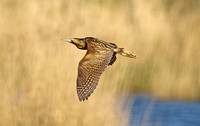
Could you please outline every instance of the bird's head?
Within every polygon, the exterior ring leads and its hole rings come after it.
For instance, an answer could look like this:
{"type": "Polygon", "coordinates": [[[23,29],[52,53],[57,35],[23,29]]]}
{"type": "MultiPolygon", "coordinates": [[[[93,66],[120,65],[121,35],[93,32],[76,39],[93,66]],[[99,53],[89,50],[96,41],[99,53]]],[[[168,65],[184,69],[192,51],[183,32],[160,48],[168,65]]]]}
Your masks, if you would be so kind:
{"type": "Polygon", "coordinates": [[[71,39],[62,39],[65,41],[73,44],[76,45],[77,48],[85,50],[87,49],[87,44],[85,39],[83,38],[73,38],[71,39]]]}

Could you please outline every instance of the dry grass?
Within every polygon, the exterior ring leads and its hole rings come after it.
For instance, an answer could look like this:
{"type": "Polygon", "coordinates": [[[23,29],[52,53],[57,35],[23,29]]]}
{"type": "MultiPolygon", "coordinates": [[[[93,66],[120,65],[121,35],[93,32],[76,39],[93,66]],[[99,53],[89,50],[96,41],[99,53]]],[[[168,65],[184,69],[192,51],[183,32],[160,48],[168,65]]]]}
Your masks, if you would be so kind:
{"type": "Polygon", "coordinates": [[[89,126],[116,125],[128,125],[128,112],[119,113],[123,100],[116,104],[116,91],[119,91],[121,95],[126,93],[128,88],[131,91],[146,91],[151,92],[157,96],[163,98],[196,99],[200,99],[200,85],[199,81],[200,73],[200,60],[198,52],[200,36],[199,35],[200,31],[199,2],[194,0],[187,3],[153,0],[154,1],[137,0],[117,1],[111,0],[103,1],[99,0],[95,1],[87,0],[53,0],[49,1],[45,0],[0,0],[0,11],[1,15],[0,22],[0,99],[0,125],[13,126],[18,126],[27,125],[31,126],[40,125],[47,126],[52,125],[57,126],[62,125],[85,125],[89,126]],[[86,36],[94,36],[108,41],[112,41],[128,50],[134,50],[139,57],[138,60],[132,60],[118,56],[118,60],[113,66],[108,68],[102,77],[98,86],[93,95],[86,102],[80,103],[77,98],[75,90],[76,86],[77,67],[78,63],[85,53],[85,51],[76,50],[76,47],[60,41],[60,38],[83,37],[86,36]]]}
{"type": "MultiPolygon", "coordinates": [[[[200,2],[195,0],[189,2],[184,0],[180,1],[173,1],[163,0],[162,2],[158,0],[151,1],[134,1],[134,12],[133,31],[136,35],[135,39],[136,43],[135,42],[136,52],[140,55],[136,65],[131,65],[128,67],[125,75],[127,76],[125,80],[128,80],[127,84],[132,86],[131,91],[144,91],[153,93],[156,97],[165,98],[170,98],[190,100],[200,100],[200,60],[198,50],[200,46],[199,40],[200,38],[200,24],[199,26],[200,17],[198,13],[200,12],[200,2]]],[[[123,84],[125,82],[122,80],[123,84]]]]}
{"type": "MultiPolygon", "coordinates": [[[[112,126],[121,125],[123,126],[128,124],[128,114],[119,111],[123,101],[116,102],[114,89],[116,88],[106,89],[103,76],[97,89],[90,99],[85,102],[79,102],[76,93],[76,85],[77,69],[78,63],[85,53],[85,51],[80,51],[74,46],[60,41],[61,38],[66,37],[101,36],[102,39],[104,35],[99,35],[99,33],[104,33],[103,29],[97,32],[94,30],[99,28],[99,24],[95,25],[99,18],[94,16],[98,13],[107,13],[107,11],[101,12],[101,8],[96,5],[88,5],[75,0],[66,2],[57,0],[51,1],[44,0],[42,1],[38,0],[32,1],[21,0],[17,1],[11,0],[2,0],[0,3],[0,10],[1,14],[0,25],[1,29],[0,34],[0,51],[1,49],[0,58],[0,75],[0,100],[0,125],[13,126],[20,126],[24,125],[33,126],[69,126],[73,125],[82,126],[100,126],[105,125],[112,126]],[[95,12],[90,10],[96,10],[95,12]]],[[[111,84],[117,82],[117,80],[109,83],[111,84]]],[[[103,24],[105,20],[100,23],[103,24]]]]}

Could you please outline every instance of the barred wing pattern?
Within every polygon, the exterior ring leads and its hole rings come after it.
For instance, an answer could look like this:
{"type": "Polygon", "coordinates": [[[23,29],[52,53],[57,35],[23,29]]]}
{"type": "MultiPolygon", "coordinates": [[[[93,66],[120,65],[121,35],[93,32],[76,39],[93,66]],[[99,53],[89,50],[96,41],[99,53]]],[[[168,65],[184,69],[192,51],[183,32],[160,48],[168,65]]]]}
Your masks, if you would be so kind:
{"type": "Polygon", "coordinates": [[[98,84],[98,82],[100,78],[101,75],[110,62],[114,52],[113,51],[103,50],[104,51],[94,52],[87,52],[87,53],[84,58],[80,61],[78,69],[77,87],[77,92],[79,100],[81,101],[86,99],[87,100],[88,98],[93,92],[98,84]]]}

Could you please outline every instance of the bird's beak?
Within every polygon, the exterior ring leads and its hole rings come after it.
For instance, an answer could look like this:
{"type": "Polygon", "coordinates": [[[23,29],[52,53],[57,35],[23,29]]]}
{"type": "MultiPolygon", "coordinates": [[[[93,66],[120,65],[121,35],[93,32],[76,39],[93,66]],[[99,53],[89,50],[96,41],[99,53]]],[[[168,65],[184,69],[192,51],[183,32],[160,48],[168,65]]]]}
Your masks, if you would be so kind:
{"type": "Polygon", "coordinates": [[[72,43],[73,42],[72,39],[60,39],[63,41],[72,43]]]}

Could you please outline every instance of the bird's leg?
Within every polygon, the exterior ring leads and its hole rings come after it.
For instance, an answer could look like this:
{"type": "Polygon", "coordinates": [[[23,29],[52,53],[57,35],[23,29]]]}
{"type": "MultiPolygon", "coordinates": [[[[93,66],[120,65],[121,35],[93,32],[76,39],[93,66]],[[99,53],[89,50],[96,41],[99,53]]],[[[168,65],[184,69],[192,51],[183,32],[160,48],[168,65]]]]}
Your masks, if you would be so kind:
{"type": "Polygon", "coordinates": [[[114,53],[115,52],[123,56],[131,58],[136,58],[136,55],[132,53],[134,52],[128,51],[124,51],[124,48],[116,48],[118,49],[114,49],[114,53]]]}

